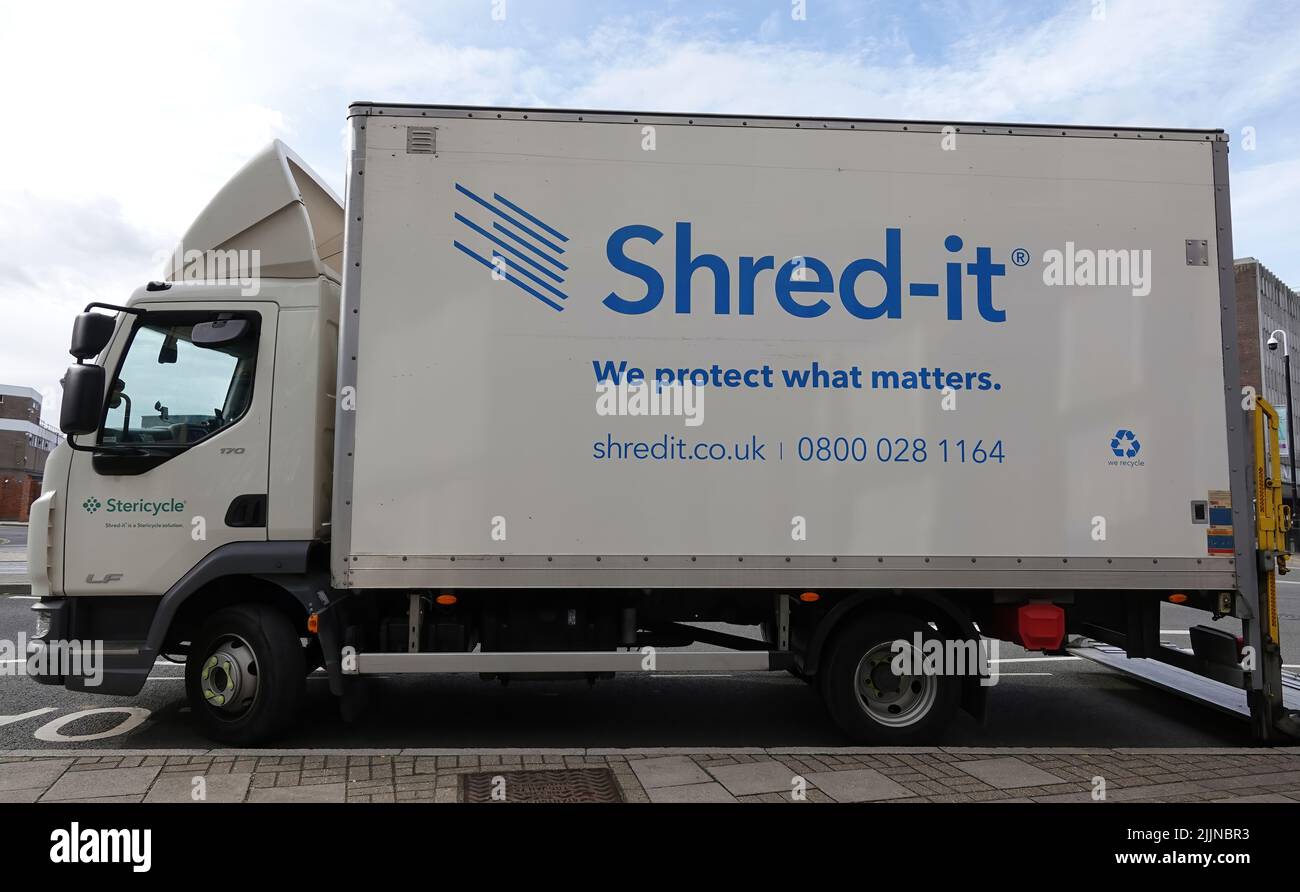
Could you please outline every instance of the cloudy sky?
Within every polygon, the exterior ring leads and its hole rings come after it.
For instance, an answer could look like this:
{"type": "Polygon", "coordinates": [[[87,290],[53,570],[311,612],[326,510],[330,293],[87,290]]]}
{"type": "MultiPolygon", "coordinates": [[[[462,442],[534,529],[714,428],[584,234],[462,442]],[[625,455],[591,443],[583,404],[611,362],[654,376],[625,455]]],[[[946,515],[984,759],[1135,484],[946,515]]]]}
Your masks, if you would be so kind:
{"type": "Polygon", "coordinates": [[[161,261],[212,194],[249,156],[274,137],[284,139],[342,194],[345,107],[354,100],[681,111],[1222,128],[1230,132],[1235,254],[1256,256],[1295,288],[1300,284],[1300,3],[1290,0],[864,0],[600,0],[481,0],[329,2],[42,2],[0,7],[0,74],[8,122],[0,180],[0,382],[37,387],[46,397],[46,421],[55,420],[71,318],[89,300],[121,301],[142,282],[160,276],[161,261]]]}

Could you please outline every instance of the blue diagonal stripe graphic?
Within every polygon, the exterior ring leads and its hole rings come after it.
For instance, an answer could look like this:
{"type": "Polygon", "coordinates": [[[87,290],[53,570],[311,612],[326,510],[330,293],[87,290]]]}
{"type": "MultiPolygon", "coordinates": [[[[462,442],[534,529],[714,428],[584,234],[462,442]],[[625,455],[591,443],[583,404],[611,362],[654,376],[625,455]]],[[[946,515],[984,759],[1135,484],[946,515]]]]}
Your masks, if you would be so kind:
{"type": "Polygon", "coordinates": [[[509,200],[500,194],[493,192],[494,199],[500,202],[562,241],[566,242],[570,239],[566,236],[540,219],[509,200]]]}
{"type": "Polygon", "coordinates": [[[493,258],[500,258],[508,266],[534,282],[541,287],[546,289],[560,298],[567,300],[567,295],[520,266],[508,258],[494,251],[493,258]]]}
{"type": "MultiPolygon", "coordinates": [[[[504,274],[505,279],[554,309],[558,311],[563,311],[563,306],[553,301],[510,274],[504,274]]],[[[475,260],[491,269],[496,269],[493,263],[475,252],[458,241],[454,240],[453,245],[460,250],[475,260]]]]}
{"type": "Polygon", "coordinates": [[[558,254],[564,253],[564,249],[540,234],[525,224],[474,193],[470,190],[457,183],[455,188],[462,193],[493,213],[510,223],[558,254]]]}
{"type": "Polygon", "coordinates": [[[454,218],[474,231],[485,237],[509,253],[524,261],[556,282],[563,282],[562,277],[544,267],[531,258],[525,255],[490,232],[467,218],[458,212],[454,212],[454,218]]]}
{"type": "Polygon", "coordinates": [[[525,239],[502,224],[498,222],[494,221],[492,225],[495,230],[509,237],[523,246],[534,252],[538,257],[554,265],[561,270],[568,271],[568,266],[546,254],[525,239]]]}

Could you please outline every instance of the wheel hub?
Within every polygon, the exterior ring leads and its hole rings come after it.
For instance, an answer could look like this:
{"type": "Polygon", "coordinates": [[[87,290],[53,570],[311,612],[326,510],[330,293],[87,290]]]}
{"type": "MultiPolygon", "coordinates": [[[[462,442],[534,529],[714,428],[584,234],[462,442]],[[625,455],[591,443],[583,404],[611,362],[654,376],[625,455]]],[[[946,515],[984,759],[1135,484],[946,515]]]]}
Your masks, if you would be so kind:
{"type": "MultiPolygon", "coordinates": [[[[860,706],[875,722],[893,727],[905,727],[921,720],[934,704],[938,692],[939,678],[923,672],[913,675],[910,671],[899,674],[894,671],[894,662],[899,655],[891,641],[873,646],[860,660],[855,675],[855,689],[860,706]]],[[[902,653],[902,664],[909,669],[921,664],[921,654],[909,644],[905,644],[902,653]]]]}
{"type": "Polygon", "coordinates": [[[233,636],[217,644],[203,663],[200,675],[200,686],[204,700],[211,707],[229,713],[240,713],[246,710],[256,698],[258,687],[258,676],[252,650],[242,638],[233,636]]]}

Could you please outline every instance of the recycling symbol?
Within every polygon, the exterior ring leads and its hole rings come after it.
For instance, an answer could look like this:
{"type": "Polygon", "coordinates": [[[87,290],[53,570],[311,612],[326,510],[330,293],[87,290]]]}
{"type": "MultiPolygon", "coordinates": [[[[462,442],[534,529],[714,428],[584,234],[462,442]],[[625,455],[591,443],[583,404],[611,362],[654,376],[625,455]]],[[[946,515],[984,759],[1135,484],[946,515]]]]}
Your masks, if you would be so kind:
{"type": "Polygon", "coordinates": [[[1110,443],[1110,448],[1116,457],[1133,458],[1140,452],[1141,445],[1132,431],[1124,429],[1119,429],[1110,443]]]}
{"type": "Polygon", "coordinates": [[[83,503],[83,508],[88,512],[93,514],[102,506],[98,499],[94,497],[89,497],[83,503]]]}

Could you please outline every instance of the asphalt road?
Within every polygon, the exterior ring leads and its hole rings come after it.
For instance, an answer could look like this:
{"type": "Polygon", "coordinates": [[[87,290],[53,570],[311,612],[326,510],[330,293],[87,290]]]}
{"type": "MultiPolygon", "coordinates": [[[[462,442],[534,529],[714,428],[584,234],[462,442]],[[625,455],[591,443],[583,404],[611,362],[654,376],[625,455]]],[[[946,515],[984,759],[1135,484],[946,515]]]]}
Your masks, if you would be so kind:
{"type": "MultiPolygon", "coordinates": [[[[321,675],[308,681],[308,704],[299,729],[276,745],[295,748],[486,747],[833,746],[848,744],[831,722],[813,688],[783,673],[741,673],[727,676],[679,674],[621,677],[589,686],[584,682],[518,682],[507,687],[465,676],[372,680],[372,707],[354,724],[343,723],[321,675]]],[[[1076,658],[1042,657],[1005,644],[999,653],[1001,680],[990,692],[988,717],[983,727],[962,712],[938,744],[958,746],[1234,746],[1248,743],[1245,723],[1076,658]]],[[[0,749],[91,747],[120,748],[206,748],[210,746],[189,725],[180,666],[160,663],[138,697],[114,697],[73,693],[12,674],[16,666],[0,664],[0,749]]],[[[1300,582],[1281,586],[1285,663],[1300,665],[1300,582]]],[[[20,630],[32,634],[31,598],[0,596],[0,639],[14,640],[20,630]]],[[[1161,620],[1165,641],[1187,645],[1186,628],[1204,619],[1193,611],[1167,604],[1161,620]]]]}
{"type": "Polygon", "coordinates": [[[28,529],[26,524],[11,524],[5,523],[0,525],[0,547],[7,548],[25,548],[27,543],[27,533],[28,529]]]}
{"type": "Polygon", "coordinates": [[[27,542],[27,525],[7,524],[0,524],[0,591],[5,591],[7,584],[26,581],[25,551],[27,542]]]}

